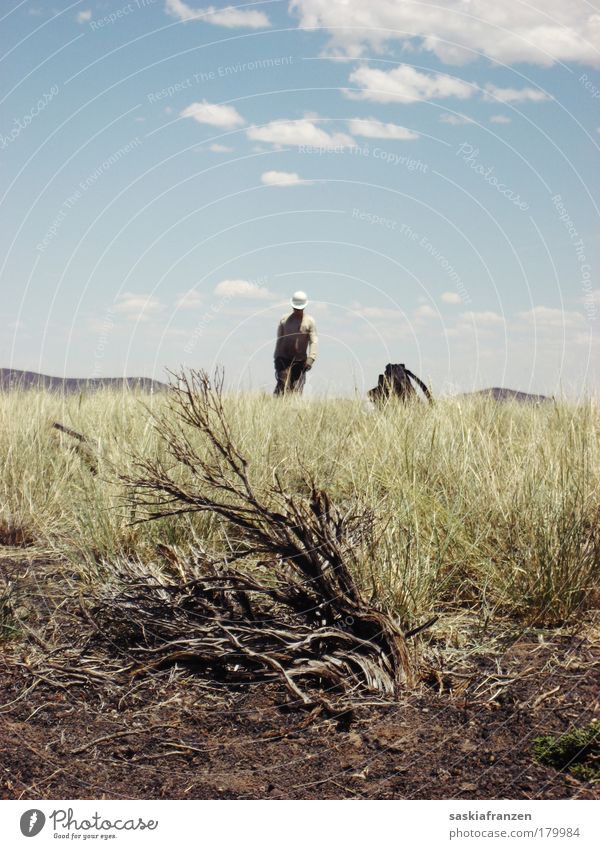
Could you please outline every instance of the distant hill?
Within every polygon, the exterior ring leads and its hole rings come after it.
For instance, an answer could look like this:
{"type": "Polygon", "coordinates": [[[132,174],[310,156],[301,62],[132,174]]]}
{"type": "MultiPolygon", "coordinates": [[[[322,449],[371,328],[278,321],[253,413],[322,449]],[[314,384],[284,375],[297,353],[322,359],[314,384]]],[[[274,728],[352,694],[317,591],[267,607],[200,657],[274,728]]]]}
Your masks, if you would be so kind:
{"type": "Polygon", "coordinates": [[[8,391],[16,389],[43,389],[68,393],[78,393],[84,391],[93,391],[107,388],[120,390],[131,389],[146,391],[160,391],[166,389],[166,384],[144,377],[122,378],[64,378],[42,375],[34,372],[12,369],[0,368],[0,391],[8,391]]]}
{"type": "MultiPolygon", "coordinates": [[[[0,368],[0,392],[18,389],[43,389],[67,393],[78,393],[84,391],[95,391],[99,389],[134,390],[149,392],[167,390],[167,384],[145,377],[117,378],[63,378],[44,375],[33,372],[14,369],[0,368]]],[[[510,389],[494,387],[469,393],[463,393],[457,397],[490,397],[497,401],[515,401],[521,403],[539,403],[553,400],[546,396],[527,393],[510,389]]]]}
{"type": "Polygon", "coordinates": [[[463,396],[485,396],[490,397],[497,401],[514,401],[522,403],[539,403],[551,401],[552,399],[543,395],[531,394],[515,390],[495,387],[491,388],[469,393],[464,393],[463,396]]]}

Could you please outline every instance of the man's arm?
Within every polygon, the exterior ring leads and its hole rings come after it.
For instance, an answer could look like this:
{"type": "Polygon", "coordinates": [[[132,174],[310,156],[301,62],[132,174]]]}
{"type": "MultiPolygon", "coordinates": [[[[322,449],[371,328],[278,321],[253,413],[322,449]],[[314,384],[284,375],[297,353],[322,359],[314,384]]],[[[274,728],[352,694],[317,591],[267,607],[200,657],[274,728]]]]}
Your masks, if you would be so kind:
{"type": "Polygon", "coordinates": [[[277,332],[277,339],[274,354],[275,359],[282,356],[282,340],[284,333],[284,328],[283,323],[281,320],[278,325],[277,332]]]}
{"type": "Polygon", "coordinates": [[[310,325],[309,336],[309,342],[310,346],[309,351],[309,355],[307,359],[307,365],[313,366],[318,354],[318,337],[316,324],[314,320],[312,320],[310,325]]]}

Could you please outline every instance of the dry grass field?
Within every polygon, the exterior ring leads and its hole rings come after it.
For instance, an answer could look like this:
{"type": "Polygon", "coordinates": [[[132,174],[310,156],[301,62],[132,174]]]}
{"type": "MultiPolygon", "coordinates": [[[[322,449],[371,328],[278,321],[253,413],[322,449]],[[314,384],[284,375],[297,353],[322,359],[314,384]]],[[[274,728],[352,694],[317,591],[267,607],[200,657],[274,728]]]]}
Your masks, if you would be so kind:
{"type": "MultiPolygon", "coordinates": [[[[293,710],[277,682],[232,684],[176,662],[124,683],[112,661],[76,674],[57,673],[64,646],[82,646],[79,663],[92,639],[77,609],[90,609],[127,569],[139,580],[172,585],[185,580],[182,564],[201,555],[222,563],[241,562],[248,575],[264,568],[264,555],[240,548],[239,529],[227,517],[206,509],[144,522],[143,504],[130,495],[142,463],[158,461],[185,490],[195,472],[171,454],[161,415],[170,418],[167,395],[103,392],[69,396],[31,390],[0,395],[0,639],[4,658],[2,707],[7,730],[0,746],[2,796],[68,797],[285,798],[593,797],[595,769],[579,774],[570,768],[598,750],[595,735],[562,765],[536,762],[534,740],[550,733],[558,738],[592,726],[598,707],[598,568],[600,561],[600,409],[595,402],[527,405],[469,397],[374,410],[361,400],[309,401],[253,396],[223,397],[223,406],[232,440],[247,462],[252,490],[269,509],[277,507],[276,485],[297,504],[308,503],[314,484],[342,514],[368,516],[370,529],[353,543],[350,572],[362,597],[406,634],[428,626],[406,642],[417,675],[392,702],[358,704],[354,714],[293,710]],[[52,426],[57,422],[87,437],[85,444],[52,426]]],[[[181,436],[198,457],[213,462],[207,435],[183,422],[181,436]]]]}

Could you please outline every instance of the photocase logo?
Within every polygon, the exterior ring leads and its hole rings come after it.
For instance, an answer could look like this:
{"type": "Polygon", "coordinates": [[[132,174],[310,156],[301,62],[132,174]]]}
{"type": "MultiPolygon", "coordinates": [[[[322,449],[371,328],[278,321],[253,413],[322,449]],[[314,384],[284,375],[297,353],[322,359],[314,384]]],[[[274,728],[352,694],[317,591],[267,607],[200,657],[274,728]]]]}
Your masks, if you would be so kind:
{"type": "MultiPolygon", "coordinates": [[[[58,809],[49,814],[48,819],[56,838],[82,837],[78,832],[84,832],[83,839],[98,838],[98,832],[112,832],[156,830],[159,824],[158,820],[144,820],[140,817],[120,818],[114,821],[102,817],[100,813],[96,812],[91,816],[79,820],[75,818],[73,808],[67,809],[58,809]],[[88,832],[97,832],[96,834],[84,834],[88,832]],[[60,829],[64,830],[61,835],[60,829]]],[[[22,814],[20,821],[20,828],[23,835],[27,837],[37,836],[45,826],[47,818],[40,809],[31,809],[22,814]]]]}
{"type": "Polygon", "coordinates": [[[37,809],[32,809],[27,811],[21,816],[20,823],[20,828],[23,835],[29,837],[37,836],[42,830],[45,824],[46,818],[43,812],[37,809]]]}

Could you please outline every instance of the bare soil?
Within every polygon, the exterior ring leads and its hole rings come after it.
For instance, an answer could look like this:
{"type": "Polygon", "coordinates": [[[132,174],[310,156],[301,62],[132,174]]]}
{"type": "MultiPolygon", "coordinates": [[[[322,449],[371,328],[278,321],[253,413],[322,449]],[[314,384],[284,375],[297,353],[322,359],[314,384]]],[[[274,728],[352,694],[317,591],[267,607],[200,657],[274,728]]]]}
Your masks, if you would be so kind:
{"type": "MultiPolygon", "coordinates": [[[[121,686],[57,686],[43,679],[28,663],[28,646],[34,646],[38,627],[60,621],[56,588],[67,576],[66,567],[46,560],[24,559],[6,550],[0,561],[0,594],[9,581],[15,590],[13,605],[27,609],[18,638],[0,643],[0,798],[73,799],[589,799],[600,797],[599,787],[532,761],[532,743],[536,736],[563,733],[598,717],[600,685],[600,636],[590,623],[576,632],[525,633],[494,659],[499,687],[481,699],[456,685],[449,693],[442,676],[432,676],[418,690],[406,693],[396,705],[362,705],[352,717],[289,709],[287,695],[276,684],[236,688],[201,679],[187,672],[171,670],[121,686]]],[[[65,617],[64,632],[73,627],[65,617]]]]}

